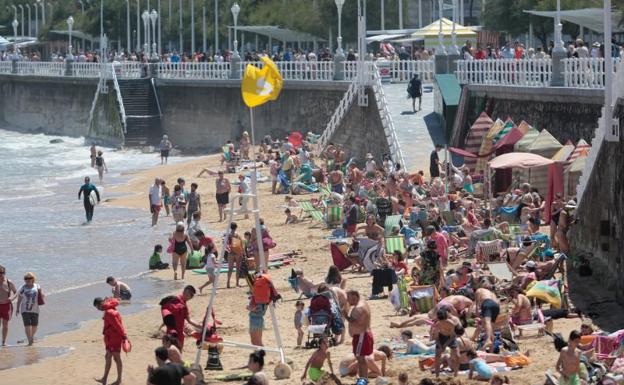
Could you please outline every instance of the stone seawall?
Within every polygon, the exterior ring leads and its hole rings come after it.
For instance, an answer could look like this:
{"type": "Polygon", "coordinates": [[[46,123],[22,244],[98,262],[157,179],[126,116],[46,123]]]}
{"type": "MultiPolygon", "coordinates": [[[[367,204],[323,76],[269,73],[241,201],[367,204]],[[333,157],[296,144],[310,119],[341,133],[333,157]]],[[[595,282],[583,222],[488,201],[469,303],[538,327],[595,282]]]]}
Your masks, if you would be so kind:
{"type": "Polygon", "coordinates": [[[517,125],[523,120],[540,130],[546,129],[563,144],[568,140],[576,143],[580,138],[590,142],[594,133],[604,100],[604,91],[595,89],[551,88],[498,86],[480,85],[467,85],[467,98],[461,102],[466,103],[463,116],[457,116],[455,122],[451,139],[451,145],[462,147],[471,124],[477,119],[480,113],[484,111],[494,119],[499,118],[504,120],[509,116],[517,125]]]}
{"type": "Polygon", "coordinates": [[[97,86],[98,79],[57,78],[51,77],[31,77],[3,75],[0,78],[0,120],[7,128],[27,132],[37,132],[69,136],[86,136],[88,132],[88,123],[90,111],[97,86]]]}

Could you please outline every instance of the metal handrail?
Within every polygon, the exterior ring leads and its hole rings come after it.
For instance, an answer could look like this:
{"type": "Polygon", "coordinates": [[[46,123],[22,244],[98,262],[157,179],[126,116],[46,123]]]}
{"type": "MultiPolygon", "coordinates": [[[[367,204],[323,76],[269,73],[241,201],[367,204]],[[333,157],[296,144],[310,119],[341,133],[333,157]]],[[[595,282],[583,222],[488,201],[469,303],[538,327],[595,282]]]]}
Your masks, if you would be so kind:
{"type": "Polygon", "coordinates": [[[357,78],[350,83],[349,88],[348,88],[325,128],[318,141],[318,152],[321,153],[329,143],[329,141],[341,122],[355,98],[357,93],[357,78]]]}
{"type": "Polygon", "coordinates": [[[117,100],[119,106],[119,110],[121,117],[123,128],[123,134],[127,133],[127,120],[121,92],[113,64],[109,64],[111,68],[111,73],[117,100]]]}
{"type": "Polygon", "coordinates": [[[150,80],[152,88],[156,102],[158,109],[159,115],[162,119],[162,117],[163,116],[160,104],[154,81],[154,78],[151,78],[150,80]]]}

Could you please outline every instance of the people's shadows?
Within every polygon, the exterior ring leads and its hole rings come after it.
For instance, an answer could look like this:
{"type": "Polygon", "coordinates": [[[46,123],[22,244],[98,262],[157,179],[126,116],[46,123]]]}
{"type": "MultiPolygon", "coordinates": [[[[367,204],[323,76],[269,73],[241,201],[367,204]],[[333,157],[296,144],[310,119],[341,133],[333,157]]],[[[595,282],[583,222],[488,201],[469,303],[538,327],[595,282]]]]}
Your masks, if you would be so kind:
{"type": "Polygon", "coordinates": [[[424,121],[431,139],[434,144],[438,144],[445,145],[446,141],[445,135],[441,120],[438,114],[434,112],[424,115],[423,119],[424,121]]]}
{"type": "Polygon", "coordinates": [[[418,112],[410,111],[403,111],[402,110],[401,115],[416,115],[417,113],[418,112]]]}
{"type": "Polygon", "coordinates": [[[584,316],[590,317],[595,325],[604,330],[612,332],[621,328],[621,320],[624,313],[624,306],[617,303],[614,292],[604,285],[597,284],[599,277],[580,277],[575,271],[568,271],[569,291],[570,299],[574,306],[581,311],[584,316]]]}

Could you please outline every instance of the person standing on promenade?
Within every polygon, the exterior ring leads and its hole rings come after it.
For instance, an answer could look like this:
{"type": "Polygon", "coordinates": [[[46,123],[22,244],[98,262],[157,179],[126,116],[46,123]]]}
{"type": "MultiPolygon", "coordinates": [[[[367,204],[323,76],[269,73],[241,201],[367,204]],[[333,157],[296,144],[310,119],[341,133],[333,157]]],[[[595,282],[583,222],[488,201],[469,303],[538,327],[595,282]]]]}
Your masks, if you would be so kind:
{"type": "Polygon", "coordinates": [[[417,111],[415,106],[416,104],[416,99],[418,99],[419,103],[418,111],[422,110],[421,109],[422,101],[422,83],[420,79],[418,74],[414,74],[412,78],[409,83],[407,91],[412,101],[413,112],[416,113],[417,111]]]}
{"type": "Polygon", "coordinates": [[[104,312],[103,319],[103,332],[105,348],[106,352],[105,357],[105,365],[104,374],[101,379],[95,379],[96,382],[106,385],[113,358],[114,359],[117,371],[117,380],[110,384],[115,385],[121,384],[123,367],[120,355],[123,343],[127,338],[124,326],[120,315],[116,308],[119,304],[118,299],[104,299],[99,297],[94,299],[93,304],[97,309],[104,312]]]}
{"type": "Polygon", "coordinates": [[[6,268],[0,264],[0,322],[2,325],[2,346],[5,346],[8,333],[9,322],[12,314],[12,295],[17,292],[15,285],[6,276],[6,268]]]}
{"type": "Polygon", "coordinates": [[[28,342],[28,346],[32,346],[34,342],[34,336],[37,330],[39,317],[39,306],[43,305],[44,299],[43,293],[39,285],[35,283],[35,273],[27,272],[24,277],[25,284],[21,286],[17,293],[16,316],[22,313],[22,317],[28,342]]]}
{"type": "Polygon", "coordinates": [[[216,180],[216,198],[218,206],[219,216],[219,222],[224,221],[226,218],[225,209],[229,202],[229,195],[231,190],[231,186],[229,180],[225,178],[223,171],[218,171],[218,177],[216,180]]]}
{"type": "Polygon", "coordinates": [[[85,210],[86,216],[86,224],[90,223],[93,217],[95,204],[100,202],[100,195],[98,190],[95,185],[91,184],[89,177],[84,177],[84,184],[80,188],[78,194],[78,200],[83,196],[83,202],[85,210]],[[96,203],[92,196],[93,191],[97,197],[97,201],[96,203]]]}
{"type": "Polygon", "coordinates": [[[163,135],[163,137],[159,145],[160,152],[161,158],[161,165],[163,164],[167,164],[168,159],[170,151],[173,147],[171,141],[169,140],[167,135],[163,135]]]}
{"type": "Polygon", "coordinates": [[[352,339],[352,348],[358,364],[358,377],[364,379],[368,379],[368,370],[366,357],[373,353],[373,349],[374,341],[372,332],[370,328],[371,322],[371,312],[369,306],[357,290],[348,290],[347,297],[348,307],[346,311],[342,310],[345,318],[349,323],[348,331],[352,339]]]}
{"type": "Polygon", "coordinates": [[[162,189],[161,182],[159,178],[155,178],[154,184],[150,187],[148,193],[149,199],[150,211],[152,215],[152,226],[155,226],[157,224],[161,207],[161,197],[163,194],[162,189]]]}

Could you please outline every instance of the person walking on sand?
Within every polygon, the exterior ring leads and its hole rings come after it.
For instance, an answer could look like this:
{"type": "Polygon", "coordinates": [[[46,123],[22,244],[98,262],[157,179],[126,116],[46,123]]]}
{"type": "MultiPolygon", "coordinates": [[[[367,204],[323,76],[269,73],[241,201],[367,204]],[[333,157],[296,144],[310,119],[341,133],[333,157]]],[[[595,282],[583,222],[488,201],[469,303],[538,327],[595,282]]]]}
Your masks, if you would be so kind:
{"type": "Polygon", "coordinates": [[[164,206],[166,212],[166,216],[170,216],[170,211],[171,199],[170,190],[168,186],[166,186],[166,182],[164,179],[160,181],[161,185],[162,197],[163,206],[164,206]]]}
{"type": "Polygon", "coordinates": [[[226,220],[225,209],[229,202],[229,195],[231,191],[231,186],[229,180],[224,177],[223,171],[219,171],[218,176],[216,180],[216,200],[218,205],[219,217],[219,222],[226,220]]]}
{"type": "Polygon", "coordinates": [[[154,184],[150,187],[148,192],[149,200],[150,210],[152,217],[152,226],[155,226],[157,224],[161,207],[162,187],[161,182],[159,178],[155,178],[154,184]]]}
{"type": "Polygon", "coordinates": [[[22,313],[22,317],[28,342],[28,346],[32,346],[34,342],[34,336],[37,330],[39,321],[39,306],[43,305],[44,295],[39,285],[35,283],[36,278],[34,273],[29,272],[25,274],[24,279],[25,283],[21,286],[17,292],[16,316],[19,316],[20,312],[22,313]]]}
{"type": "Polygon", "coordinates": [[[100,195],[98,190],[95,185],[91,184],[89,177],[84,177],[84,184],[80,188],[78,194],[78,199],[80,199],[82,194],[83,200],[86,217],[86,224],[90,223],[92,220],[94,212],[94,207],[96,203],[92,196],[93,191],[97,197],[97,203],[101,202],[100,201],[100,195]]]}
{"type": "Polygon", "coordinates": [[[171,141],[169,140],[167,135],[163,135],[163,137],[159,145],[161,160],[161,165],[163,164],[167,164],[170,151],[173,147],[171,141]]]}
{"type": "Polygon", "coordinates": [[[90,148],[90,155],[91,167],[94,168],[95,168],[95,160],[97,155],[97,151],[96,146],[93,142],[90,148]]]}
{"type": "Polygon", "coordinates": [[[201,202],[200,195],[197,191],[198,187],[198,183],[191,183],[191,190],[188,195],[187,214],[187,225],[190,225],[192,219],[195,212],[201,212],[201,202]]]}
{"type": "Polygon", "coordinates": [[[352,339],[352,350],[357,360],[358,366],[358,378],[367,380],[368,376],[368,370],[366,357],[373,353],[373,349],[374,341],[372,332],[370,328],[371,322],[371,312],[369,306],[365,300],[361,297],[359,292],[355,290],[349,290],[347,293],[347,301],[349,306],[343,312],[343,316],[349,323],[348,331],[352,339]]]}
{"type": "Polygon", "coordinates": [[[99,150],[95,159],[95,166],[98,172],[99,181],[101,184],[103,180],[103,176],[104,172],[108,172],[107,166],[105,161],[103,157],[103,152],[99,150]]]}
{"type": "Polygon", "coordinates": [[[180,264],[181,270],[181,278],[184,279],[186,268],[186,263],[188,251],[193,249],[191,241],[188,235],[185,231],[184,223],[179,221],[176,225],[176,230],[174,231],[169,239],[172,257],[172,265],[174,272],[174,280],[178,279],[177,271],[178,263],[180,264]]]}
{"type": "Polygon", "coordinates": [[[105,348],[105,363],[104,374],[101,379],[95,379],[96,382],[106,385],[112,362],[114,359],[117,371],[117,380],[110,384],[115,385],[121,384],[123,367],[120,353],[123,345],[127,337],[121,316],[116,308],[119,304],[118,299],[105,299],[98,297],[93,300],[94,307],[104,312],[103,319],[103,332],[105,348]]]}
{"type": "Polygon", "coordinates": [[[13,311],[12,306],[12,295],[17,292],[15,285],[6,276],[6,268],[0,264],[0,322],[2,326],[2,346],[5,346],[9,328],[9,323],[13,311]]]}

